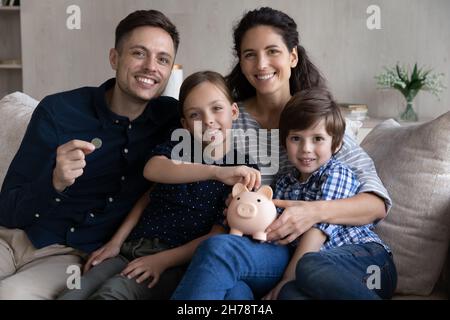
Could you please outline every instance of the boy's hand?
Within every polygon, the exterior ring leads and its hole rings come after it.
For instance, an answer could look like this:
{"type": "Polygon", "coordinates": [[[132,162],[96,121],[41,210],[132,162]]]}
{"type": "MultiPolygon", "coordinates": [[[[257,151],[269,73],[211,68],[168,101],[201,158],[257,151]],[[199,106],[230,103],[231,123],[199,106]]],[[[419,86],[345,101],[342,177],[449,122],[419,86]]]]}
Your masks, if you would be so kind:
{"type": "Polygon", "coordinates": [[[138,258],[130,262],[126,268],[120,274],[129,278],[129,279],[136,278],[136,283],[141,283],[147,279],[152,278],[148,286],[150,288],[154,287],[159,280],[161,274],[165,271],[166,267],[164,263],[159,254],[150,255],[138,258]]]}
{"type": "Polygon", "coordinates": [[[118,255],[120,251],[120,245],[112,242],[108,242],[108,243],[92,253],[87,261],[84,266],[83,271],[85,273],[92,267],[97,265],[106,259],[114,257],[118,255]]]}
{"type": "Polygon", "coordinates": [[[222,167],[216,167],[216,171],[215,178],[223,183],[227,185],[233,185],[240,182],[246,186],[249,190],[253,190],[255,188],[259,188],[261,184],[261,175],[259,171],[253,168],[248,167],[243,165],[244,166],[222,167]]]}

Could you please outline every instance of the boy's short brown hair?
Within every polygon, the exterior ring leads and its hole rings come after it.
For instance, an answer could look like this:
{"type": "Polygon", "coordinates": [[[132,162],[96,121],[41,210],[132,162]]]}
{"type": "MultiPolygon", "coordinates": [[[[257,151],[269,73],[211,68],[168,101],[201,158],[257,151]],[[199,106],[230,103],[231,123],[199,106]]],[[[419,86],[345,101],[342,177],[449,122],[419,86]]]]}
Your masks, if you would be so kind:
{"type": "Polygon", "coordinates": [[[325,87],[316,87],[298,92],[288,101],[280,117],[280,124],[279,122],[281,144],[286,148],[286,139],[291,130],[304,130],[313,126],[323,119],[325,119],[325,127],[327,132],[332,138],[332,152],[335,153],[342,142],[344,137],[346,124],[344,119],[337,104],[334,100],[331,93],[325,87]]]}

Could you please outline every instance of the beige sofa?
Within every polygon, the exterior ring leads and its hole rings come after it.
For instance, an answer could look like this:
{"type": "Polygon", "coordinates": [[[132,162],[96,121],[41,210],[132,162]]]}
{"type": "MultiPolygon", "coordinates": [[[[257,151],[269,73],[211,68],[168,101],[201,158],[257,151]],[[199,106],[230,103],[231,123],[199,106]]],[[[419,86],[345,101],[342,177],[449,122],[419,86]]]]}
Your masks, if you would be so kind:
{"type": "Polygon", "coordinates": [[[392,119],[385,121],[372,130],[361,144],[374,161],[379,175],[389,192],[394,204],[387,218],[377,225],[377,232],[392,248],[398,273],[397,298],[417,298],[423,297],[449,299],[449,264],[450,216],[450,111],[443,115],[432,121],[419,125],[402,126],[392,119]]]}
{"type": "MultiPolygon", "coordinates": [[[[378,224],[377,230],[381,236],[392,248],[399,275],[399,279],[395,299],[449,299],[449,268],[450,208],[450,111],[439,118],[426,124],[403,127],[393,120],[386,121],[373,130],[362,143],[363,147],[373,158],[378,171],[394,202],[394,206],[385,220],[378,224]]],[[[26,95],[17,92],[0,99],[0,118],[2,122],[0,129],[0,184],[2,183],[8,167],[19,146],[32,112],[38,102],[26,95]]]]}

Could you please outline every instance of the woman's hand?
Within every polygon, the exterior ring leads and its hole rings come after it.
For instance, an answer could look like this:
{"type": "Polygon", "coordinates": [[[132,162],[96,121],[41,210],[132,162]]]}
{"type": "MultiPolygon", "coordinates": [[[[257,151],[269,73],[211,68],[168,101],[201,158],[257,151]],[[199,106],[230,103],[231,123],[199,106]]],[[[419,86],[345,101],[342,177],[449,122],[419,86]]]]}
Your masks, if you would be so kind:
{"type": "Polygon", "coordinates": [[[288,282],[294,280],[294,279],[285,278],[281,278],[283,279],[268,293],[261,299],[264,300],[277,300],[279,293],[282,287],[288,282]]]}
{"type": "Polygon", "coordinates": [[[160,276],[167,268],[163,260],[159,254],[150,255],[138,258],[130,262],[126,268],[121,272],[122,275],[128,277],[129,279],[136,278],[136,282],[140,283],[144,281],[149,278],[152,278],[148,286],[150,288],[154,287],[159,280],[160,276]]]}
{"type": "Polygon", "coordinates": [[[239,182],[243,184],[250,190],[256,189],[260,187],[261,183],[261,175],[259,171],[253,168],[242,165],[242,166],[225,167],[221,167],[217,166],[215,170],[215,178],[223,183],[227,185],[233,185],[239,182]]]}
{"type": "Polygon", "coordinates": [[[114,257],[118,255],[120,251],[121,244],[113,241],[110,241],[103,246],[92,253],[91,254],[88,260],[85,264],[83,270],[84,274],[86,272],[92,267],[97,265],[103,261],[110,258],[114,257]]]}
{"type": "Polygon", "coordinates": [[[314,201],[295,201],[274,199],[273,202],[278,207],[285,208],[284,212],[265,230],[268,232],[267,241],[275,241],[279,244],[285,245],[293,241],[312,227],[315,223],[319,223],[320,219],[317,215],[317,211],[314,207],[314,201]]]}

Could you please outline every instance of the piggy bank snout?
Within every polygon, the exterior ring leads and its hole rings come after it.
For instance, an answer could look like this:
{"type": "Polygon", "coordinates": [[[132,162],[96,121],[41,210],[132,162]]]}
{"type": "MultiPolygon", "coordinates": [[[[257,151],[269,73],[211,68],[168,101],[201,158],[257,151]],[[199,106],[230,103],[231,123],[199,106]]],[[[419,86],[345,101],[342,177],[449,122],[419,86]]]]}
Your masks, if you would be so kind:
{"type": "Polygon", "coordinates": [[[240,217],[245,218],[252,218],[256,216],[257,212],[257,208],[254,204],[250,203],[240,203],[237,207],[237,212],[240,217]]]}

